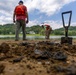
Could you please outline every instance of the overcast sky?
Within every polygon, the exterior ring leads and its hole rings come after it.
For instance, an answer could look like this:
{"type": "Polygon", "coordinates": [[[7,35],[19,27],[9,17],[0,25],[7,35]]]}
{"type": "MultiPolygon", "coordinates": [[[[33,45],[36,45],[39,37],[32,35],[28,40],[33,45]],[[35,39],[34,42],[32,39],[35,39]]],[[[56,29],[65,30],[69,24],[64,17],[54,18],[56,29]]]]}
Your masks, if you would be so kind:
{"type": "MultiPolygon", "coordinates": [[[[61,13],[63,12],[72,10],[72,20],[71,25],[76,25],[76,7],[75,9],[76,5],[76,0],[23,0],[25,6],[26,5],[27,6],[29,17],[29,24],[28,22],[27,26],[32,26],[38,24],[45,23],[50,24],[50,26],[54,29],[58,28],[63,27],[61,13]]],[[[18,5],[19,0],[0,0],[0,24],[2,24],[13,23],[12,18],[14,9],[16,5],[18,5]]]]}

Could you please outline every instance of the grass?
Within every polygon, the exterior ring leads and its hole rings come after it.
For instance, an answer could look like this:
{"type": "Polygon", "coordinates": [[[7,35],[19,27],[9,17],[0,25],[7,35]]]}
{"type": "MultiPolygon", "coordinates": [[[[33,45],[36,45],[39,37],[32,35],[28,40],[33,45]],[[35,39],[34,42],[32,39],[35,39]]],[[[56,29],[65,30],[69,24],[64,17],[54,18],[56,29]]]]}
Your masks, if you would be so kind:
{"type": "MultiPolygon", "coordinates": [[[[15,35],[16,34],[11,34],[9,35],[0,35],[0,36],[7,37],[14,37],[15,35]]],[[[26,34],[26,36],[42,36],[44,35],[36,34],[26,34]]],[[[19,34],[19,36],[22,36],[22,34],[19,34]]]]}
{"type": "Polygon", "coordinates": [[[42,36],[39,34],[25,34],[28,36],[42,36]]]}

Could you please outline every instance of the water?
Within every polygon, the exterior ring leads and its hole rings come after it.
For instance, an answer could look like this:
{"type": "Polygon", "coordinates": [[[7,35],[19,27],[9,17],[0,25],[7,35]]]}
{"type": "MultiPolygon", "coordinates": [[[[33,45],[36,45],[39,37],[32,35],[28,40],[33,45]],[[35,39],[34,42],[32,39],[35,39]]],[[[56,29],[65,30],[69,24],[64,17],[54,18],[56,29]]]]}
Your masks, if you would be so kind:
{"type": "MultiPolygon", "coordinates": [[[[30,39],[34,39],[32,40],[37,39],[45,39],[45,36],[28,36],[25,38],[30,39]]],[[[61,39],[61,37],[66,37],[64,36],[50,36],[50,39],[61,39]]],[[[73,38],[76,39],[76,36],[70,36],[68,36],[73,38]]]]}
{"type": "MultiPolygon", "coordinates": [[[[26,36],[26,38],[31,40],[40,39],[45,39],[45,36],[26,36]]],[[[4,35],[0,35],[0,39],[15,39],[15,36],[7,35],[8,36],[4,35]]],[[[65,37],[63,36],[50,36],[50,39],[60,39],[61,37],[65,37]]],[[[71,37],[75,39],[76,39],[76,36],[68,36],[71,37]]],[[[22,39],[22,36],[20,36],[20,39],[22,39]]]]}

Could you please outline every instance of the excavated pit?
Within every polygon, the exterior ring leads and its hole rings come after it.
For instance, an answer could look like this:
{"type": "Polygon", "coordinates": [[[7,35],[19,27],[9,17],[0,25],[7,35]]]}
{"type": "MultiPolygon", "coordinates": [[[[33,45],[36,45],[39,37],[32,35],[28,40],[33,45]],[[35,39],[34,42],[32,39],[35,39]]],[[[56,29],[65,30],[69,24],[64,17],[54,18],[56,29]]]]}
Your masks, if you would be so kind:
{"type": "Polygon", "coordinates": [[[0,45],[0,75],[44,75],[42,74],[47,75],[76,75],[76,43],[75,41],[73,45],[64,43],[65,44],[55,43],[57,42],[45,41],[37,41],[29,42],[31,41],[18,42],[14,42],[16,41],[12,42],[8,41],[9,42],[1,42],[0,45]]]}

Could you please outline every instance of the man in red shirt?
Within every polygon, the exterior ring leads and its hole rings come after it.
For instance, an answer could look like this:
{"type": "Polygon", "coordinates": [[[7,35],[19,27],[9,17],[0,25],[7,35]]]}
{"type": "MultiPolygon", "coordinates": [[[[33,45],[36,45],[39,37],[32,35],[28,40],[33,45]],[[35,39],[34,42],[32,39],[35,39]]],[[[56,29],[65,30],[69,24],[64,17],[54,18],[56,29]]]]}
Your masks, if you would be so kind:
{"type": "Polygon", "coordinates": [[[51,31],[52,31],[52,27],[51,29],[50,25],[49,25],[45,24],[47,25],[42,25],[42,26],[45,30],[45,39],[49,39],[51,31]]]}
{"type": "Polygon", "coordinates": [[[25,31],[26,27],[26,23],[28,23],[28,15],[27,8],[24,4],[23,6],[23,1],[19,1],[18,5],[19,3],[19,5],[16,6],[14,10],[13,18],[13,22],[16,23],[16,27],[15,36],[15,41],[18,41],[19,39],[19,31],[22,26],[23,37],[23,40],[26,40],[26,32],[25,31]]]}

